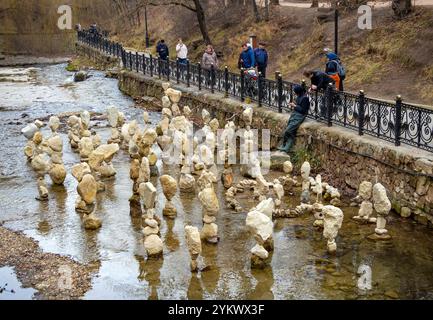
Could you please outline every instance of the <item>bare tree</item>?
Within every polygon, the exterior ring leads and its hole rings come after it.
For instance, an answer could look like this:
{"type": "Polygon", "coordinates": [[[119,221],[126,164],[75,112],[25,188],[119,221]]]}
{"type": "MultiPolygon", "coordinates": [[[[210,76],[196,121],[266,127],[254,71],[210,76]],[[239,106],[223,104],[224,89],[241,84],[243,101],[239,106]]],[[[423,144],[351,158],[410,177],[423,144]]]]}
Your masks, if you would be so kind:
{"type": "Polygon", "coordinates": [[[199,26],[203,39],[206,44],[211,44],[209,33],[207,27],[205,12],[203,6],[199,0],[141,0],[139,6],[138,4],[136,9],[143,8],[141,7],[148,6],[179,6],[195,13],[197,17],[197,19],[199,26]]]}
{"type": "Polygon", "coordinates": [[[261,20],[261,18],[260,14],[258,10],[258,6],[257,5],[256,0],[251,0],[254,12],[256,22],[260,22],[261,20]]]}

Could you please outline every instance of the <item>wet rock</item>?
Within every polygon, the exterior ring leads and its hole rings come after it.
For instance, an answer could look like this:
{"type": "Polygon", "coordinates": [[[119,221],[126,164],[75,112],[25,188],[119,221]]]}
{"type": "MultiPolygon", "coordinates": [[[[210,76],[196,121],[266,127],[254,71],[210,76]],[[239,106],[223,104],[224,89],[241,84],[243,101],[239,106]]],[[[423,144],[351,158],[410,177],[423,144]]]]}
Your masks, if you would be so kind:
{"type": "Polygon", "coordinates": [[[146,182],[148,183],[141,183],[139,187],[139,192],[141,199],[144,203],[145,208],[147,209],[151,209],[155,207],[156,193],[156,189],[152,183],[150,182],[146,182]]]}
{"type": "Polygon", "coordinates": [[[194,256],[196,255],[200,255],[202,251],[202,248],[200,235],[199,231],[197,227],[190,226],[186,226],[185,229],[185,235],[188,248],[190,255],[194,256]]]}
{"type": "Polygon", "coordinates": [[[47,141],[48,145],[53,151],[58,152],[62,152],[63,148],[63,142],[62,138],[58,135],[54,135],[56,136],[50,137],[47,141]]]}
{"type": "Polygon", "coordinates": [[[254,235],[259,235],[262,240],[265,241],[269,238],[270,238],[273,232],[273,225],[272,221],[269,217],[262,213],[258,211],[252,211],[248,213],[246,220],[246,224],[247,226],[254,235]]]}
{"type": "Polygon", "coordinates": [[[82,181],[82,179],[86,174],[90,174],[91,172],[91,170],[88,164],[83,162],[83,163],[78,164],[73,166],[71,170],[72,174],[77,180],[78,182],[82,181]]]}
{"type": "Polygon", "coordinates": [[[283,172],[286,174],[291,174],[293,171],[293,165],[290,160],[283,162],[283,172]]]}
{"type": "Polygon", "coordinates": [[[372,190],[373,186],[371,182],[365,181],[363,181],[359,186],[358,195],[364,200],[368,200],[371,198],[372,194],[372,190]]]}
{"type": "Polygon", "coordinates": [[[275,208],[274,201],[272,198],[267,198],[269,199],[264,200],[257,205],[253,211],[257,211],[262,213],[269,217],[271,220],[272,218],[272,214],[275,208]]]}
{"type": "Polygon", "coordinates": [[[205,188],[199,193],[198,197],[203,207],[205,214],[213,216],[217,214],[219,210],[219,203],[217,197],[213,188],[205,188]]]}
{"type": "Polygon", "coordinates": [[[88,74],[84,71],[78,71],[80,72],[75,73],[74,78],[74,82],[80,82],[84,81],[88,78],[88,74]]]}
{"type": "Polygon", "coordinates": [[[392,290],[387,290],[384,294],[385,296],[390,298],[393,299],[399,299],[399,295],[396,291],[392,290]]]}
{"type": "Polygon", "coordinates": [[[84,228],[87,230],[95,230],[99,229],[102,225],[102,221],[98,218],[92,213],[91,214],[85,215],[84,214],[83,222],[84,228]]]}
{"type": "Polygon", "coordinates": [[[94,177],[90,174],[86,174],[78,185],[77,190],[81,198],[85,203],[89,205],[94,203],[96,199],[97,189],[97,184],[94,177]]]}
{"type": "Polygon", "coordinates": [[[21,132],[27,139],[31,140],[36,132],[38,132],[39,128],[33,123],[30,124],[21,130],[21,132]]]}
{"type": "Polygon", "coordinates": [[[379,215],[388,215],[388,214],[391,209],[391,202],[389,201],[385,187],[381,184],[380,183],[376,183],[373,188],[373,198],[374,208],[379,215]]]}
{"type": "Polygon", "coordinates": [[[160,177],[160,181],[163,189],[163,192],[167,199],[170,200],[174,197],[177,191],[177,184],[176,180],[172,177],[168,175],[164,175],[160,177]]]}
{"type": "Polygon", "coordinates": [[[192,191],[195,187],[195,178],[190,174],[182,174],[179,181],[179,187],[180,191],[184,192],[188,192],[192,191]]]}
{"type": "Polygon", "coordinates": [[[212,241],[217,238],[218,232],[218,226],[214,223],[206,224],[208,223],[204,224],[201,233],[201,238],[206,240],[211,243],[215,243],[212,241]]]}
{"type": "MultiPolygon", "coordinates": [[[[152,227],[149,225],[144,228],[142,232],[143,232],[144,237],[147,237],[151,235],[158,235],[159,233],[159,229],[158,224],[156,227],[152,227]]],[[[156,224],[158,223],[154,220],[156,224]]]]}
{"type": "Polygon", "coordinates": [[[163,249],[163,243],[160,237],[156,235],[151,235],[147,237],[146,238],[144,242],[144,246],[149,257],[157,257],[161,255],[162,255],[163,249]]]}
{"type": "Polygon", "coordinates": [[[51,161],[48,155],[44,153],[38,155],[34,157],[31,163],[32,168],[40,175],[44,175],[49,172],[49,171],[51,167],[51,161]]]}
{"type": "Polygon", "coordinates": [[[49,172],[50,177],[54,184],[61,185],[64,183],[67,173],[65,168],[63,164],[54,164],[52,168],[49,172]]]}

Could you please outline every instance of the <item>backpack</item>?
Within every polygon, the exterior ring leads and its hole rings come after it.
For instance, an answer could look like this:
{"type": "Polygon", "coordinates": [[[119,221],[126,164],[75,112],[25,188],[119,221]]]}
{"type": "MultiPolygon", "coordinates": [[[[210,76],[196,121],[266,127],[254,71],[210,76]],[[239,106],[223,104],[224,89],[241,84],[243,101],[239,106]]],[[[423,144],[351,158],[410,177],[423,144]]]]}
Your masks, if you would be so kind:
{"type": "Polygon", "coordinates": [[[339,59],[335,61],[337,65],[337,71],[339,75],[341,80],[344,80],[346,76],[346,72],[345,68],[339,59]]]}

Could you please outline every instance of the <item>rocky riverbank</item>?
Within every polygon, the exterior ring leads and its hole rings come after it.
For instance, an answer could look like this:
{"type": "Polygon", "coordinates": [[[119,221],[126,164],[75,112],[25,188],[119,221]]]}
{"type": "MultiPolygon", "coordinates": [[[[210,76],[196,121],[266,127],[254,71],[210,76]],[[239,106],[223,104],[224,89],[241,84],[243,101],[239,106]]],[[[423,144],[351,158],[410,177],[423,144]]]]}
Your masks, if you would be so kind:
{"type": "Polygon", "coordinates": [[[6,266],[10,266],[14,267],[17,277],[25,287],[32,287],[38,290],[34,298],[39,299],[59,299],[63,300],[78,299],[82,297],[91,287],[91,281],[92,273],[100,267],[97,263],[95,266],[81,264],[68,257],[62,256],[55,254],[42,252],[37,242],[21,233],[12,231],[0,226],[0,267],[6,266]]]}

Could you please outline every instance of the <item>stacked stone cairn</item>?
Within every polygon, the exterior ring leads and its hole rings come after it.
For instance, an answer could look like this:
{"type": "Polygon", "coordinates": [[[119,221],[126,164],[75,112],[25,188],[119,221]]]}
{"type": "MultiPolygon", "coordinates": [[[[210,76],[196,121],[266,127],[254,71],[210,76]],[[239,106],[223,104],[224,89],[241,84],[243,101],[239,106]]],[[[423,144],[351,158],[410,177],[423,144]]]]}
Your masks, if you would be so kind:
{"type": "MultiPolygon", "coordinates": [[[[248,228],[253,235],[256,241],[256,245],[251,249],[251,268],[263,268],[269,263],[270,253],[273,249],[273,240],[272,236],[273,230],[273,222],[269,216],[269,212],[272,217],[272,210],[268,210],[268,215],[256,210],[252,210],[254,211],[249,212],[246,219],[246,224],[248,228]]],[[[268,209],[273,209],[272,206],[268,203],[257,207],[261,208],[265,207],[268,209]]]]}
{"type": "Polygon", "coordinates": [[[197,272],[198,270],[198,261],[197,263],[198,258],[202,251],[202,249],[201,238],[200,233],[197,227],[190,226],[186,226],[185,229],[185,234],[187,246],[190,254],[191,260],[190,266],[192,272],[197,272]]]}
{"type": "Polygon", "coordinates": [[[172,177],[168,175],[164,175],[160,177],[160,182],[162,186],[163,192],[167,200],[165,206],[163,210],[163,215],[171,219],[175,219],[177,215],[177,211],[175,207],[172,202],[172,200],[176,194],[177,192],[177,180],[172,177]]]}
{"type": "MultiPolygon", "coordinates": [[[[210,175],[204,176],[202,175],[203,179],[199,182],[203,182],[202,189],[199,193],[198,197],[202,205],[203,221],[203,227],[201,231],[201,238],[209,243],[215,244],[219,241],[218,232],[218,226],[216,223],[216,217],[219,211],[219,202],[216,195],[213,185],[213,180],[204,180],[210,175]]],[[[212,173],[209,174],[212,175],[212,173]]]]}
{"type": "Polygon", "coordinates": [[[155,213],[156,188],[154,186],[151,182],[142,182],[139,187],[139,192],[141,200],[143,201],[144,211],[143,217],[144,221],[143,236],[144,234],[144,246],[147,253],[148,257],[160,257],[163,252],[163,243],[160,237],[160,221],[155,213]]]}
{"type": "Polygon", "coordinates": [[[377,214],[375,233],[368,238],[375,240],[387,240],[391,238],[386,227],[386,217],[389,213],[391,209],[391,203],[387,195],[385,187],[381,183],[376,183],[373,187],[373,200],[374,208],[377,214]]]}
{"type": "Polygon", "coordinates": [[[100,228],[102,224],[101,220],[97,218],[94,214],[96,197],[98,190],[98,186],[96,181],[92,173],[90,166],[87,163],[83,162],[72,167],[72,174],[78,182],[77,190],[78,194],[78,197],[76,201],[76,211],[83,214],[83,224],[85,229],[94,230],[100,228]]]}
{"type": "Polygon", "coordinates": [[[364,181],[360,183],[358,190],[358,194],[355,201],[361,201],[360,208],[358,212],[358,215],[353,217],[354,220],[365,223],[376,223],[376,218],[372,217],[373,211],[372,194],[373,186],[371,182],[367,181],[364,181]]]}
{"type": "Polygon", "coordinates": [[[327,249],[330,254],[335,253],[337,249],[337,245],[335,240],[338,234],[339,229],[341,228],[344,216],[342,210],[332,205],[328,205],[323,207],[324,224],[323,227],[323,235],[327,240],[327,249]]]}

